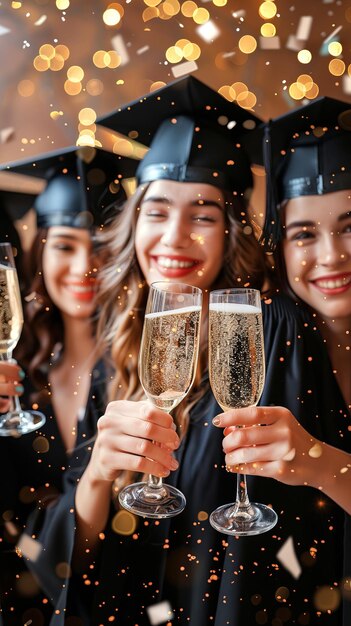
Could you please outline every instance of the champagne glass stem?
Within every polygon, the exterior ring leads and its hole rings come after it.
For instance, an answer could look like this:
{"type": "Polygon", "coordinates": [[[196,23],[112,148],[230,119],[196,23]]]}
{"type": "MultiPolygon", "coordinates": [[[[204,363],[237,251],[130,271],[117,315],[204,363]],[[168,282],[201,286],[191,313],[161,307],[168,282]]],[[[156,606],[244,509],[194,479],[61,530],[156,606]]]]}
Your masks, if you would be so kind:
{"type": "Polygon", "coordinates": [[[162,477],[157,477],[153,475],[149,475],[148,478],[147,482],[147,486],[152,489],[158,490],[162,488],[162,477]]]}

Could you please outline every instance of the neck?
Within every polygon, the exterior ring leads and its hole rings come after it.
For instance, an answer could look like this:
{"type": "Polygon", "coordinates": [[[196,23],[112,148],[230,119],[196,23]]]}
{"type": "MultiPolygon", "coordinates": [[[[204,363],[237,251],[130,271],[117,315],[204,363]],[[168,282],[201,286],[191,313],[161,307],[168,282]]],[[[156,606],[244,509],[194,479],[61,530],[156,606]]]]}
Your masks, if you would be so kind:
{"type": "Polygon", "coordinates": [[[94,338],[92,323],[90,318],[84,319],[80,319],[64,318],[64,357],[66,361],[70,361],[73,365],[85,362],[96,354],[96,342],[94,338]]]}

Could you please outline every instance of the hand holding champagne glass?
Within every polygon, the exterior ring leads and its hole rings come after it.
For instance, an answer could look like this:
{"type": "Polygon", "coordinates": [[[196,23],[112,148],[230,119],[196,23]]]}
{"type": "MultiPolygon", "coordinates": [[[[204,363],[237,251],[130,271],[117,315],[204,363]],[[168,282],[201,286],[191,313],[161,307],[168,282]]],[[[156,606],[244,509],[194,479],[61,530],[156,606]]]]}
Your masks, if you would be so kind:
{"type": "MultiPolygon", "coordinates": [[[[184,399],[192,385],[196,370],[199,342],[202,296],[201,289],[181,283],[158,282],[151,284],[146,309],[139,359],[139,378],[147,396],[155,406],[169,413],[184,399]]],[[[175,487],[162,483],[162,479],[150,475],[147,482],[135,483],[124,488],[119,495],[119,501],[123,507],[139,515],[154,518],[166,518],[179,514],[184,508],[186,503],[184,495],[175,487]]]]}
{"type": "MultiPolygon", "coordinates": [[[[210,383],[215,397],[223,411],[256,405],[262,393],[265,379],[264,344],[260,292],[253,289],[229,289],[210,292],[209,321],[209,367],[210,383]]],[[[210,515],[210,523],[218,531],[231,535],[251,535],[263,533],[271,529],[277,523],[277,516],[274,510],[262,504],[249,502],[245,475],[237,474],[237,495],[235,503],[221,506],[210,515]]]]}
{"type": "MultiPolygon", "coordinates": [[[[9,243],[0,243],[0,359],[5,360],[10,360],[12,355],[13,350],[17,344],[22,330],[23,322],[23,314],[18,279],[11,246],[9,243]]],[[[37,411],[28,411],[22,410],[18,397],[14,396],[14,410],[0,416],[0,436],[17,436],[31,432],[37,429],[45,423],[45,416],[41,413],[37,411]]]]}

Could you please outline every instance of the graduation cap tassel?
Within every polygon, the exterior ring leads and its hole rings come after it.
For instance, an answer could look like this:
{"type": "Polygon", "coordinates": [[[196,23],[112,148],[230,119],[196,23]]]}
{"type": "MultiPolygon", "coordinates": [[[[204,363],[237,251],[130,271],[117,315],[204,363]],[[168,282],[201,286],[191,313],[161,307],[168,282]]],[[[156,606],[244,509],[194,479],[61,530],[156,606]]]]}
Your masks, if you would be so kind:
{"type": "Polygon", "coordinates": [[[274,252],[277,244],[281,236],[281,226],[279,212],[277,208],[278,202],[278,197],[275,178],[273,172],[273,165],[271,133],[271,121],[269,121],[265,128],[263,149],[266,174],[266,210],[265,221],[262,234],[260,240],[260,242],[264,247],[267,252],[274,252]]]}

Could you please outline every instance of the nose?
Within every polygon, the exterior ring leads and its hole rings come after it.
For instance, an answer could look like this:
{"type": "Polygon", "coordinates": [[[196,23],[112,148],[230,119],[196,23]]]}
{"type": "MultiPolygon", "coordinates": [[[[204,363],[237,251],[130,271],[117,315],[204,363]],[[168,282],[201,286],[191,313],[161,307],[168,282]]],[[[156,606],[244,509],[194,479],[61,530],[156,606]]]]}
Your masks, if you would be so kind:
{"type": "Polygon", "coordinates": [[[343,238],[336,233],[327,233],[323,238],[320,243],[319,264],[323,266],[327,266],[331,267],[336,266],[346,261],[348,257],[347,250],[343,242],[343,238]]]}
{"type": "Polygon", "coordinates": [[[173,219],[168,221],[165,225],[165,231],[161,237],[160,242],[165,246],[171,248],[186,248],[191,242],[191,235],[187,226],[184,222],[181,215],[176,215],[173,219]]]}
{"type": "Polygon", "coordinates": [[[83,247],[76,251],[72,259],[71,265],[71,269],[72,273],[80,277],[88,276],[92,268],[92,257],[91,252],[87,249],[83,247]]]}

